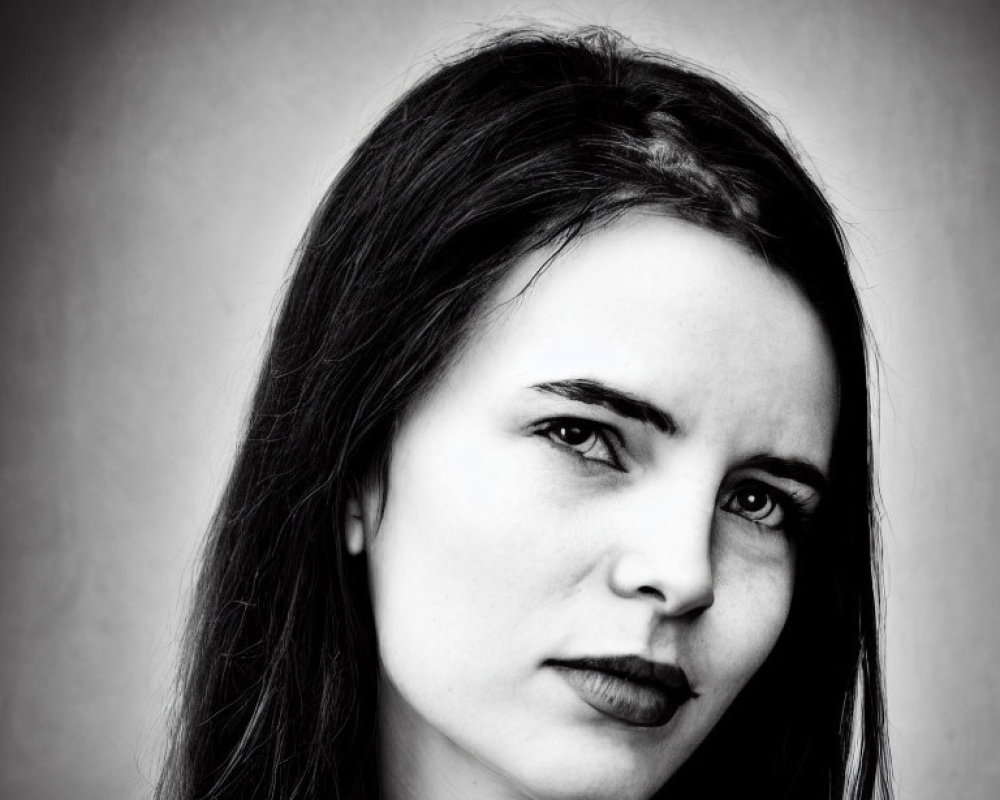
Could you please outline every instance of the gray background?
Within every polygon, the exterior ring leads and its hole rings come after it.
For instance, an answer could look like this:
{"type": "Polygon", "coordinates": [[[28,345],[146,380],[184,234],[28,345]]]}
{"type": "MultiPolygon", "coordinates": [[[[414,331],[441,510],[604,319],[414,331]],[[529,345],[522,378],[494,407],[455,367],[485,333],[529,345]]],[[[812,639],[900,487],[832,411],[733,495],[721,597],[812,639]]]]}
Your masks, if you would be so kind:
{"type": "Polygon", "coordinates": [[[736,80],[783,119],[825,182],[849,229],[863,297],[882,351],[880,458],[888,556],[888,673],[891,726],[901,799],[1000,796],[1000,625],[1000,505],[995,488],[1000,449],[995,338],[1000,317],[998,119],[1000,15],[986,0],[933,3],[902,0],[522,3],[481,1],[296,3],[140,1],[6,4],[0,18],[0,159],[3,219],[0,240],[0,406],[3,429],[0,481],[0,794],[5,798],[138,798],[148,795],[158,763],[180,620],[199,540],[220,489],[286,265],[311,209],[357,139],[389,101],[432,63],[431,54],[476,31],[481,22],[512,23],[526,16],[562,23],[608,22],[646,43],[685,53],[736,80]]]}

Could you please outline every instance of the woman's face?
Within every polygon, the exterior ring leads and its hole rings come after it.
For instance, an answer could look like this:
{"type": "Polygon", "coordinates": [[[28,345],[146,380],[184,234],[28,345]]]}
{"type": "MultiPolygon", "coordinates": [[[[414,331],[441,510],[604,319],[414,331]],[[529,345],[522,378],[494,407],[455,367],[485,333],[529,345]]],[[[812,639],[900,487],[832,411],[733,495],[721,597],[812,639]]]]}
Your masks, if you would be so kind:
{"type": "Polygon", "coordinates": [[[381,723],[390,797],[647,798],[690,756],[768,655],[788,615],[795,570],[795,539],[821,496],[837,413],[837,383],[829,343],[813,311],[789,280],[724,237],[662,215],[637,214],[578,239],[519,297],[547,254],[535,254],[513,270],[469,345],[445,376],[404,417],[394,445],[384,518],[375,526],[375,493],[364,499],[362,516],[348,524],[349,544],[367,549],[383,673],[381,723]]]}

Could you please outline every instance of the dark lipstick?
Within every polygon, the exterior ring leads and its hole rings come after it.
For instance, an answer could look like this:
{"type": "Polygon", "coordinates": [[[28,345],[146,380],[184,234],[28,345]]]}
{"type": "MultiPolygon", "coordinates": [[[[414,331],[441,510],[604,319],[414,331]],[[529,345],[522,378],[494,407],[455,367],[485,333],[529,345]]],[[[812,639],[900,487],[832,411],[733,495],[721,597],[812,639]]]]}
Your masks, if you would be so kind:
{"type": "Polygon", "coordinates": [[[616,656],[612,657],[592,657],[568,660],[549,659],[545,664],[558,670],[583,701],[599,712],[619,721],[638,727],[657,727],[667,724],[684,702],[698,696],[691,688],[684,671],[676,666],[654,662],[637,656],[616,656]]]}

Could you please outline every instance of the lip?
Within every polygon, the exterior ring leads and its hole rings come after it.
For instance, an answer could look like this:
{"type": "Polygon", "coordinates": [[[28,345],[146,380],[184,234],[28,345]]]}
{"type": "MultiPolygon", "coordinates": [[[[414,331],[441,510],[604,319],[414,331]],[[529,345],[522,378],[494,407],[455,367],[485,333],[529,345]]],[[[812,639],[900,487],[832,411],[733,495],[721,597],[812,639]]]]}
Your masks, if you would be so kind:
{"type": "Polygon", "coordinates": [[[615,656],[611,657],[590,657],[570,660],[548,659],[544,665],[555,668],[585,703],[604,715],[621,722],[638,727],[659,727],[667,724],[684,703],[698,696],[692,689],[683,670],[675,665],[654,662],[638,656],[615,656]]]}

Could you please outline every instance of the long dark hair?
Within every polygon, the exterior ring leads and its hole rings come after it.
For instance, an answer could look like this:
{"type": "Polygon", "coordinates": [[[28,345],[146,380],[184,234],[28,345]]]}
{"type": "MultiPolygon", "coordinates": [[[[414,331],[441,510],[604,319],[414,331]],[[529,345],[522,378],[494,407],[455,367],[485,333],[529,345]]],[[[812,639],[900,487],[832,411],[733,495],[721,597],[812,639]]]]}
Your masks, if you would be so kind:
{"type": "Polygon", "coordinates": [[[889,792],[879,652],[878,545],[874,514],[865,329],[840,230],[827,201],[760,109],[717,79],[674,58],[641,50],[606,29],[571,32],[521,31],[499,35],[435,70],[404,95],[361,143],[326,195],[304,239],[257,387],[242,446],[208,538],[187,645],[174,741],[158,794],[162,799],[377,797],[375,751],[378,666],[364,560],[347,557],[342,529],[347,502],[368,479],[385,473],[397,420],[457,353],[489,292],[520,257],[541,247],[558,245],[635,207],[653,208],[731,237],[792,278],[821,317],[833,346],[840,382],[840,406],[828,490],[816,529],[800,547],[791,614],[775,650],[705,742],[663,790],[672,798],[725,796],[869,799],[889,792]]]}

